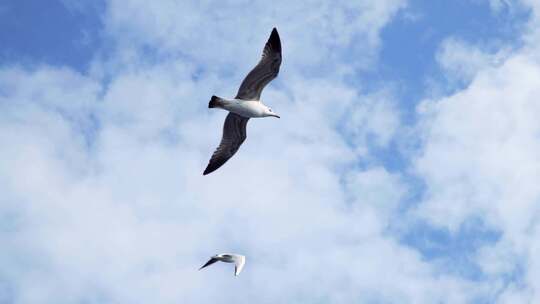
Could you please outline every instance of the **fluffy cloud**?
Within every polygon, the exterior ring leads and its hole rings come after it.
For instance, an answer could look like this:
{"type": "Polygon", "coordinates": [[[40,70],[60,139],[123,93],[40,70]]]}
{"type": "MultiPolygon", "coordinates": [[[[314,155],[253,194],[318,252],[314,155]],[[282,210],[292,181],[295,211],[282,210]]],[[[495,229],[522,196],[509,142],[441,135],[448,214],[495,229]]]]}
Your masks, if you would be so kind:
{"type": "Polygon", "coordinates": [[[491,51],[489,49],[483,49],[479,46],[475,46],[455,38],[447,38],[442,44],[437,56],[437,60],[439,64],[445,71],[447,76],[452,80],[468,83],[475,77],[478,72],[488,66],[495,66],[499,65],[507,59],[510,54],[511,50],[507,49],[505,45],[492,47],[497,51],[491,51]]]}
{"type": "Polygon", "coordinates": [[[243,1],[233,1],[222,3],[214,1],[194,2],[167,0],[150,3],[138,0],[124,1],[111,0],[104,20],[107,32],[112,38],[112,43],[120,45],[122,52],[152,48],[155,52],[172,56],[182,56],[211,70],[224,70],[240,78],[258,60],[259,52],[253,52],[253,48],[259,49],[267,37],[259,33],[269,33],[272,27],[277,26],[283,39],[288,42],[284,45],[284,55],[287,59],[283,64],[283,70],[306,69],[311,73],[350,72],[351,64],[363,66],[369,63],[379,42],[379,32],[398,10],[406,5],[404,0],[367,1],[341,1],[329,3],[325,1],[303,2],[277,1],[269,2],[259,1],[251,3],[243,1]],[[336,66],[336,62],[347,60],[347,67],[336,66]]]}
{"type": "MultiPolygon", "coordinates": [[[[338,130],[339,123],[362,96],[339,83],[332,85],[297,83],[291,87],[292,96],[305,96],[306,87],[318,97],[309,108],[302,105],[302,98],[290,98],[270,89],[268,93],[285,114],[282,120],[255,120],[250,123],[250,137],[236,158],[214,175],[203,177],[200,172],[218,139],[223,112],[204,114],[194,106],[183,107],[176,101],[209,83],[204,80],[187,84],[173,81],[178,75],[162,66],[149,71],[118,75],[105,90],[93,79],[65,69],[43,68],[33,71],[14,68],[2,70],[2,141],[9,144],[2,152],[2,218],[6,218],[1,236],[8,248],[1,253],[2,300],[15,303],[96,301],[101,302],[160,302],[196,301],[211,302],[221,299],[251,302],[255,299],[271,302],[282,299],[328,300],[334,302],[407,299],[411,302],[429,302],[433,299],[442,299],[462,284],[458,280],[443,277],[438,284],[432,282],[432,269],[421,261],[418,255],[384,234],[386,217],[394,211],[404,192],[399,179],[380,168],[350,174],[345,188],[341,181],[347,169],[355,160],[355,150],[347,144],[338,130]],[[231,280],[231,269],[219,264],[209,272],[196,272],[197,268],[210,253],[229,250],[246,253],[249,266],[238,280],[231,280]],[[433,294],[423,295],[417,287],[432,284],[433,294]],[[392,280],[378,275],[382,269],[394,274],[392,280]],[[337,97],[344,102],[338,109],[330,106],[337,97]],[[391,195],[381,197],[378,191],[389,191],[391,195]],[[313,290],[313,286],[323,283],[324,287],[313,290]],[[396,284],[413,280],[418,283],[396,284]]],[[[368,101],[366,111],[373,112],[368,101]]]]}
{"type": "Polygon", "coordinates": [[[405,193],[401,180],[380,167],[350,171],[359,156],[369,154],[368,137],[381,147],[388,145],[400,122],[391,93],[364,93],[343,81],[348,54],[362,54],[352,61],[366,67],[378,46],[378,32],[402,5],[402,1],[344,3],[331,7],[322,4],[313,8],[257,3],[243,18],[236,12],[245,2],[215,11],[214,4],[191,4],[167,1],[159,2],[109,2],[104,17],[106,35],[114,50],[97,56],[88,75],[65,68],[39,67],[32,69],[5,66],[0,71],[1,139],[5,144],[0,163],[2,173],[1,241],[8,246],[0,254],[0,300],[9,303],[53,303],[98,302],[160,303],[234,301],[242,303],[288,301],[329,301],[337,303],[404,300],[413,303],[453,299],[459,302],[468,297],[457,292],[467,283],[449,276],[433,280],[435,270],[416,253],[385,233],[386,223],[405,193]],[[284,118],[250,121],[249,138],[236,157],[216,173],[203,178],[200,174],[220,136],[224,112],[205,109],[210,94],[232,96],[241,77],[258,59],[266,34],[274,24],[280,27],[286,51],[282,76],[265,91],[264,97],[284,118]],[[236,250],[248,256],[248,265],[241,277],[232,280],[230,266],[218,265],[206,272],[196,270],[211,253],[236,250]],[[335,65],[328,78],[321,75],[335,65]],[[379,190],[394,193],[381,197],[379,190]],[[420,292],[427,285],[431,292],[420,292]]]}
{"type": "MultiPolygon", "coordinates": [[[[28,69],[16,66],[0,68],[0,171],[0,240],[4,248],[0,253],[0,302],[13,303],[176,303],[251,302],[412,303],[469,303],[488,299],[502,303],[534,302],[539,298],[538,221],[538,136],[540,128],[534,116],[539,110],[540,67],[533,10],[529,31],[524,34],[525,46],[492,61],[493,56],[454,37],[442,45],[438,60],[450,75],[470,83],[455,95],[426,100],[420,105],[418,127],[404,134],[397,99],[389,88],[369,92],[351,84],[347,77],[371,66],[376,61],[380,31],[406,3],[402,1],[369,1],[299,4],[280,2],[234,2],[216,10],[216,2],[188,3],[184,1],[133,1],[107,1],[103,19],[106,48],[97,53],[88,73],[44,66],[28,69]],[[250,120],[247,140],[233,160],[210,176],[200,175],[219,139],[224,112],[205,108],[210,94],[233,96],[244,73],[257,61],[270,28],[278,26],[285,47],[282,74],[264,92],[263,97],[283,118],[250,120]],[[402,239],[417,219],[455,233],[473,217],[502,236],[477,248],[471,255],[483,278],[479,281],[452,271],[402,239]],[[387,149],[405,135],[421,139],[406,165],[410,171],[389,172],[375,151],[387,149]],[[230,266],[218,264],[204,272],[196,271],[209,255],[225,250],[247,254],[247,265],[243,274],[234,280],[230,266]],[[406,204],[418,189],[409,179],[412,174],[426,186],[412,207],[406,204]]],[[[82,8],[67,0],[71,10],[82,8]]]]}
{"type": "MultiPolygon", "coordinates": [[[[501,233],[501,237],[496,243],[482,247],[477,256],[477,262],[499,295],[496,299],[501,303],[533,303],[540,300],[538,246],[540,242],[539,225],[540,180],[539,143],[540,125],[536,117],[540,110],[540,103],[537,97],[540,92],[540,61],[537,52],[540,45],[540,40],[536,39],[537,19],[532,18],[527,33],[527,44],[509,55],[501,62],[490,61],[491,56],[466,46],[459,46],[455,53],[456,45],[446,43],[443,62],[465,74],[471,76],[470,84],[463,90],[444,98],[424,101],[419,107],[421,136],[423,144],[414,161],[414,168],[426,185],[425,198],[414,211],[435,226],[442,226],[454,231],[472,218],[480,219],[493,230],[501,233]]],[[[530,14],[536,17],[536,9],[530,14]]]]}

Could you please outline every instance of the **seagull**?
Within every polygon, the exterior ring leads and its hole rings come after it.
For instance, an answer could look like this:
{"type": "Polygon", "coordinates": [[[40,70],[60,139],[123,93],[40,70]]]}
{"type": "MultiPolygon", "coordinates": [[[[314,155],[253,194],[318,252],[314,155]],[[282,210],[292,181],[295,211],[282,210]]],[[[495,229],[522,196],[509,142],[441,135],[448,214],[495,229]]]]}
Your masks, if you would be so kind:
{"type": "Polygon", "coordinates": [[[235,276],[238,276],[239,274],[242,270],[244,266],[245,262],[245,256],[236,254],[225,253],[223,254],[218,254],[214,256],[205,264],[198,270],[200,270],[206,267],[219,261],[227,263],[235,263],[235,276]]]}
{"type": "Polygon", "coordinates": [[[229,111],[224,123],[221,142],[213,154],[203,174],[206,175],[218,169],[234,155],[246,138],[246,126],[249,118],[272,117],[281,118],[260,100],[261,93],[264,87],[272,80],[277,77],[282,59],[281,50],[281,42],[276,28],[273,28],[270,36],[263,50],[262,57],[259,62],[248,74],[242,82],[235,99],[228,99],[212,96],[209,104],[209,108],[220,108],[229,111]]]}

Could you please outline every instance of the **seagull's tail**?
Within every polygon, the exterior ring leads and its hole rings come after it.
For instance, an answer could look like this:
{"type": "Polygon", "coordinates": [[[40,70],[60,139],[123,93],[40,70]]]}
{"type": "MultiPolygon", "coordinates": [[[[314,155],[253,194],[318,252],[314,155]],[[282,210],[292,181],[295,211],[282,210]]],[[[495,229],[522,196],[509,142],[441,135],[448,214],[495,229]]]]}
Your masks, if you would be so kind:
{"type": "Polygon", "coordinates": [[[221,108],[223,105],[223,99],[219,97],[215,96],[212,96],[208,107],[211,108],[221,108]]]}

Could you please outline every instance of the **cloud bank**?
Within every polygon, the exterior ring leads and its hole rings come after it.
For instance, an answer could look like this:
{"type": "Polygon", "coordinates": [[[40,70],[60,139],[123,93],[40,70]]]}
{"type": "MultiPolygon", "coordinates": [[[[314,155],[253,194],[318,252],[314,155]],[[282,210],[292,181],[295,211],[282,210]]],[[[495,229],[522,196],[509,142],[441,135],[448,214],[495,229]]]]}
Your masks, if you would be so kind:
{"type": "Polygon", "coordinates": [[[376,65],[382,29],[408,7],[405,1],[366,1],[306,4],[232,2],[222,7],[213,2],[194,3],[171,1],[133,1],[108,1],[103,12],[103,38],[107,46],[98,51],[87,72],[79,72],[67,67],[9,65],[0,67],[0,171],[0,239],[4,249],[0,253],[0,303],[205,303],[224,302],[388,303],[532,303],[540,299],[539,235],[538,228],[540,126],[535,117],[540,105],[537,99],[540,79],[538,9],[534,3],[520,3],[532,10],[522,48],[511,49],[497,60],[466,42],[442,43],[439,60],[449,77],[459,77],[467,85],[449,96],[428,96],[417,106],[417,119],[412,126],[402,123],[400,103],[391,86],[369,91],[350,79],[376,65]],[[278,25],[283,42],[284,58],[281,74],[263,93],[263,99],[282,115],[282,120],[252,120],[248,127],[248,139],[234,158],[215,174],[205,177],[200,174],[219,139],[224,112],[205,108],[210,95],[232,96],[245,73],[256,63],[271,27],[278,25]],[[486,241],[465,240],[472,252],[462,255],[476,271],[475,276],[458,271],[463,263],[447,253],[429,254],[425,246],[403,237],[410,234],[418,241],[416,226],[425,225],[425,231],[444,231],[459,240],[471,221],[497,236],[486,241]],[[203,272],[196,271],[209,255],[223,251],[241,252],[247,256],[246,270],[234,280],[228,264],[203,272]],[[402,171],[386,167],[379,151],[401,153],[405,159],[402,171]],[[408,140],[419,142],[415,147],[403,143],[408,140]]]}

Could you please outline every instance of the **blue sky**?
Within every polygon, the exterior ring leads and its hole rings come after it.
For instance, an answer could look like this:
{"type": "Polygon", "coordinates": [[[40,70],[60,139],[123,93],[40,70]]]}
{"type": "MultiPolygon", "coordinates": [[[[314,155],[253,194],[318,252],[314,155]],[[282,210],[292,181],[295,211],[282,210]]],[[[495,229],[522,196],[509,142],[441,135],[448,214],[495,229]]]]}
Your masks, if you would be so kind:
{"type": "Polygon", "coordinates": [[[103,9],[98,6],[87,5],[83,11],[67,7],[60,1],[41,2],[37,1],[8,1],[3,3],[0,12],[2,16],[2,27],[1,36],[3,43],[1,58],[3,64],[21,63],[26,64],[47,64],[61,66],[65,65],[82,70],[86,69],[96,51],[103,44],[98,40],[101,26],[100,15],[103,9]]]}
{"type": "Polygon", "coordinates": [[[536,155],[540,153],[537,93],[540,81],[538,6],[534,1],[472,0],[442,1],[371,0],[309,3],[225,3],[178,1],[99,1],[91,4],[68,1],[4,1],[0,6],[0,140],[5,143],[1,153],[0,241],[9,246],[0,256],[0,303],[208,303],[223,299],[240,303],[298,301],[304,303],[533,303],[540,300],[540,222],[539,163],[536,155]],[[215,174],[203,178],[200,173],[218,140],[224,113],[205,108],[210,95],[232,96],[245,73],[254,65],[273,25],[279,29],[285,54],[280,76],[266,88],[262,99],[283,117],[280,121],[258,120],[249,122],[248,139],[236,156],[215,174]],[[195,272],[207,257],[220,251],[237,251],[248,256],[245,274],[234,280],[226,266],[195,272]]]}

